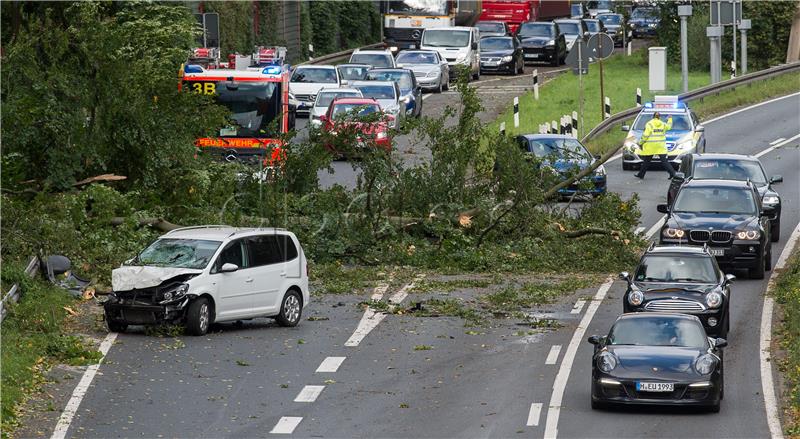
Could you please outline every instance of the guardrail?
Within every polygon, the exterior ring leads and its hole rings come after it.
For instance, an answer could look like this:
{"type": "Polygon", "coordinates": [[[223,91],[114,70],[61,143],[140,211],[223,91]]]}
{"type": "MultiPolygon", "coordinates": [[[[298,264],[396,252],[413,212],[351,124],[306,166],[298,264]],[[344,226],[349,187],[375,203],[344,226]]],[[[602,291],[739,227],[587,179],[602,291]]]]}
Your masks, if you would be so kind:
{"type": "MultiPolygon", "coordinates": [[[[771,77],[800,70],[800,62],[785,64],[755,72],[728,80],[713,84],[679,95],[679,99],[683,101],[690,101],[712,95],[760,80],[767,79],[771,77]]],[[[634,116],[640,112],[640,108],[635,107],[620,112],[613,115],[596,126],[588,133],[583,137],[582,141],[587,141],[609,130],[616,124],[623,122],[624,120],[634,116]]]]}
{"type": "MultiPolygon", "coordinates": [[[[3,321],[7,314],[6,304],[10,303],[14,303],[18,301],[21,295],[21,289],[18,284],[14,284],[0,302],[0,322],[3,321]]],[[[35,276],[39,269],[39,261],[38,257],[33,257],[25,269],[25,273],[31,278],[35,276]]]]}
{"type": "Polygon", "coordinates": [[[302,62],[296,65],[319,64],[325,64],[338,59],[348,57],[356,50],[362,49],[362,50],[383,48],[385,46],[383,42],[370,45],[352,49],[348,49],[343,51],[325,55],[302,62]]]}

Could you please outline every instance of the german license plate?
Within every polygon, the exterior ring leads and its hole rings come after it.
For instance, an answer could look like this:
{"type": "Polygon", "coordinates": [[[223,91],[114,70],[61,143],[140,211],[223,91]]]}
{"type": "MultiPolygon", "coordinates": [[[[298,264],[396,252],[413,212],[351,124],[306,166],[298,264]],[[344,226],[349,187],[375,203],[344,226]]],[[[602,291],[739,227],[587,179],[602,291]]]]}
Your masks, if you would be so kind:
{"type": "Polygon", "coordinates": [[[713,249],[709,249],[712,256],[724,256],[724,249],[717,249],[711,248],[713,249]]]}
{"type": "Polygon", "coordinates": [[[493,61],[486,61],[483,63],[487,66],[494,66],[498,65],[498,63],[493,61]]]}
{"type": "Polygon", "coordinates": [[[525,56],[523,57],[528,58],[538,58],[539,54],[535,54],[527,53],[523,55],[525,56]]]}
{"type": "Polygon", "coordinates": [[[637,382],[636,387],[637,391],[646,392],[670,392],[674,391],[674,383],[648,382],[637,382]]]}

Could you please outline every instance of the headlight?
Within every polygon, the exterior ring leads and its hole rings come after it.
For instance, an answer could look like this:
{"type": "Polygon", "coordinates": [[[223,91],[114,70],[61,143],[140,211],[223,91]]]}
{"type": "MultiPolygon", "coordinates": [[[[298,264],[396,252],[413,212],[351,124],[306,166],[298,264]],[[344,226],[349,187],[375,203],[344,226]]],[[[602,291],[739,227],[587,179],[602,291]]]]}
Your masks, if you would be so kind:
{"type": "Polygon", "coordinates": [[[780,200],[778,196],[769,195],[763,197],[763,204],[772,205],[774,205],[779,204],[780,200]]]}
{"type": "Polygon", "coordinates": [[[630,304],[634,306],[638,306],[642,304],[644,300],[644,294],[640,291],[636,290],[632,290],[628,295],[628,301],[630,304]]]}
{"type": "Polygon", "coordinates": [[[428,77],[434,77],[438,76],[440,72],[433,70],[431,71],[430,71],[425,75],[428,77]]]}
{"type": "Polygon", "coordinates": [[[159,302],[162,304],[171,302],[179,299],[185,295],[188,291],[189,285],[185,283],[180,283],[173,289],[162,293],[162,300],[159,302]]]}
{"type": "Polygon", "coordinates": [[[632,152],[639,147],[635,140],[626,140],[623,145],[623,146],[628,152],[632,152]]]}
{"type": "Polygon", "coordinates": [[[510,62],[514,59],[513,58],[512,56],[505,56],[501,58],[502,63],[503,62],[510,62]]]}
{"type": "Polygon", "coordinates": [[[604,166],[602,165],[599,166],[599,167],[594,170],[596,171],[594,171],[597,176],[606,176],[606,170],[604,166]]]}
{"type": "Polygon", "coordinates": [[[669,228],[663,230],[663,236],[669,238],[676,238],[680,239],[684,237],[685,235],[685,231],[681,229],[669,228]]]}
{"type": "Polygon", "coordinates": [[[707,304],[709,308],[717,308],[721,305],[722,301],[722,296],[720,293],[716,292],[712,292],[706,295],[706,304],[707,304]]]}
{"type": "Polygon", "coordinates": [[[760,232],[755,230],[750,230],[748,231],[741,231],[737,233],[737,238],[741,240],[758,240],[760,237],[760,232]]]}
{"type": "Polygon", "coordinates": [[[695,367],[696,371],[702,375],[706,375],[712,372],[716,366],[716,357],[710,354],[704,354],[695,361],[695,367]]]}
{"type": "Polygon", "coordinates": [[[465,56],[458,56],[455,62],[459,64],[465,63],[467,59],[467,57],[465,56]]]}
{"type": "Polygon", "coordinates": [[[548,41],[546,45],[549,46],[554,46],[555,44],[555,40],[551,40],[549,41],[548,41]]]}
{"type": "Polygon", "coordinates": [[[598,356],[596,361],[598,368],[602,371],[607,373],[612,371],[617,365],[617,361],[616,357],[612,354],[608,352],[603,352],[598,356]]]}

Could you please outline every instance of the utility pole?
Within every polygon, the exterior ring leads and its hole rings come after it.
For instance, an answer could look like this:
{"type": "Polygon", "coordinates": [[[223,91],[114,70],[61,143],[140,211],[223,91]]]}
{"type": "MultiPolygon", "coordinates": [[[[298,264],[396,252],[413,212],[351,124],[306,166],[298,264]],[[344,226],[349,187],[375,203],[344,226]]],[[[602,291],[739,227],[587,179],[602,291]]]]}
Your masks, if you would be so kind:
{"type": "Polygon", "coordinates": [[[678,13],[681,23],[681,35],[680,39],[681,43],[681,61],[682,83],[682,89],[683,93],[688,92],[688,41],[687,20],[692,14],[692,5],[678,5],[678,13]]]}
{"type": "Polygon", "coordinates": [[[787,63],[795,62],[800,60],[800,2],[798,2],[797,7],[792,22],[786,60],[787,63]]]}
{"type": "Polygon", "coordinates": [[[747,19],[742,19],[740,22],[739,29],[741,33],[741,75],[747,74],[747,32],[751,27],[751,20],[747,19]]]}
{"type": "Polygon", "coordinates": [[[721,82],[721,38],[723,35],[723,26],[710,26],[706,28],[707,37],[710,39],[710,68],[711,84],[721,82]]]}

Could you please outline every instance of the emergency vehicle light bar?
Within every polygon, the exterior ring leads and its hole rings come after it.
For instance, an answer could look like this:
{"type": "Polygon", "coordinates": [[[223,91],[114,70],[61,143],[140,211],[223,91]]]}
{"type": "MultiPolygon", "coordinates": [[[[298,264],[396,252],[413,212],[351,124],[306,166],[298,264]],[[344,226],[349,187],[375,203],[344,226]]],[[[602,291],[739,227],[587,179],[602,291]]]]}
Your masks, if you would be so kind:
{"type": "Polygon", "coordinates": [[[199,65],[192,64],[188,64],[184,66],[184,73],[203,73],[204,69],[199,65]]]}

